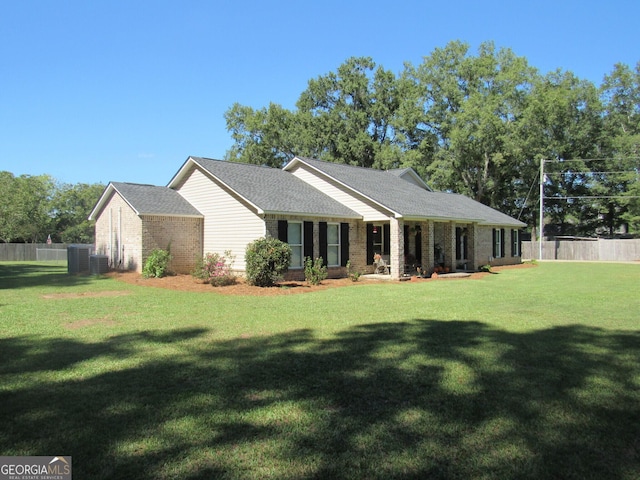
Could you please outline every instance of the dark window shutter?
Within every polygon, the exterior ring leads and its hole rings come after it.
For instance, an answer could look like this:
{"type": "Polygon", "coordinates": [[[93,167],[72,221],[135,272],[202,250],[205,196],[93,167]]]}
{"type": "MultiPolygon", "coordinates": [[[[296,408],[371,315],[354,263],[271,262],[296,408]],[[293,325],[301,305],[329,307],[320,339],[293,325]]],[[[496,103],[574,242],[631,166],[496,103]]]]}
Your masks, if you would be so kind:
{"type": "Polygon", "coordinates": [[[456,259],[458,260],[462,259],[462,230],[460,227],[456,227],[456,259]]]}
{"type": "Polygon", "coordinates": [[[390,225],[386,224],[384,225],[383,226],[383,250],[385,251],[381,252],[385,255],[390,255],[390,225]]]}
{"type": "Polygon", "coordinates": [[[367,254],[366,252],[367,257],[366,262],[367,265],[372,265],[373,263],[374,250],[373,243],[373,224],[369,223],[366,226],[366,248],[367,254]]]}
{"type": "Polygon", "coordinates": [[[463,244],[463,255],[462,259],[468,259],[468,241],[469,237],[468,234],[465,234],[462,239],[464,243],[463,244]]]}
{"type": "Polygon", "coordinates": [[[341,260],[341,266],[345,266],[349,260],[349,223],[340,223],[340,246],[341,250],[340,254],[341,260]]]}
{"type": "Polygon", "coordinates": [[[502,258],[505,257],[505,229],[501,229],[500,232],[500,248],[500,255],[502,258]]]}
{"type": "Polygon", "coordinates": [[[410,240],[409,242],[410,229],[409,225],[404,225],[404,242],[403,246],[404,250],[404,256],[406,259],[409,254],[410,256],[410,240]]]}
{"type": "Polygon", "coordinates": [[[288,242],[288,222],[285,220],[279,220],[278,223],[278,239],[283,242],[288,242]]]}
{"type": "Polygon", "coordinates": [[[313,222],[309,221],[305,221],[303,225],[304,225],[303,252],[304,258],[308,257],[313,259],[313,222]]]}
{"type": "Polygon", "coordinates": [[[496,258],[498,257],[497,238],[497,229],[493,229],[493,257],[496,258]]]}
{"type": "Polygon", "coordinates": [[[319,255],[323,260],[323,264],[326,265],[327,263],[327,222],[319,222],[319,255]]]}

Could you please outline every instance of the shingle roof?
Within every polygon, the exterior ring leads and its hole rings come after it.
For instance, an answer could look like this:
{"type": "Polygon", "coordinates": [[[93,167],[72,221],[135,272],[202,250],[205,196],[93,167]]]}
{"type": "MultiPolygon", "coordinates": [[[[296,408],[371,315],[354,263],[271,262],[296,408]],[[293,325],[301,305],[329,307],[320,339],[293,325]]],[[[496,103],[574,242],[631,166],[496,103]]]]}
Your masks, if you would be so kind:
{"type": "Polygon", "coordinates": [[[196,209],[176,191],[167,187],[139,184],[119,182],[111,182],[111,185],[139,215],[165,215],[188,216],[202,216],[200,212],[196,209]]]}
{"type": "Polygon", "coordinates": [[[359,214],[289,173],[282,170],[262,166],[209,159],[198,157],[189,157],[199,166],[217,178],[242,197],[263,211],[269,213],[301,214],[347,218],[362,218],[359,214]]]}
{"type": "Polygon", "coordinates": [[[298,160],[338,181],[353,190],[398,214],[405,217],[437,219],[466,220],[491,225],[515,226],[520,227],[526,224],[481,203],[462,195],[449,193],[428,191],[402,179],[394,172],[365,168],[334,163],[303,157],[297,157],[298,160]]]}

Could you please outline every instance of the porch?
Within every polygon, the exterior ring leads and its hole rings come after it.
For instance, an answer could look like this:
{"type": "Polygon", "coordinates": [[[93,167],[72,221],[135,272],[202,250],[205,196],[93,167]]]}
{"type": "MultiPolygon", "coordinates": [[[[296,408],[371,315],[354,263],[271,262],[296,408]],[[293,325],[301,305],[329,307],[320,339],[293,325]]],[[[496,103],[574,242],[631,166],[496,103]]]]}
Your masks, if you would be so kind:
{"type": "Polygon", "coordinates": [[[423,280],[431,279],[446,279],[467,278],[471,276],[473,272],[460,271],[456,272],[440,274],[434,277],[430,276],[418,276],[414,275],[406,274],[399,278],[392,277],[390,274],[366,274],[359,277],[363,280],[390,281],[411,281],[413,276],[423,280]]]}
{"type": "Polygon", "coordinates": [[[366,224],[367,260],[367,274],[399,280],[406,276],[430,276],[434,271],[440,274],[446,274],[461,271],[473,271],[475,263],[474,257],[477,225],[472,223],[461,224],[453,222],[419,221],[408,221],[401,219],[392,218],[385,222],[372,222],[366,224]],[[374,263],[375,256],[382,256],[389,268],[389,274],[385,275],[377,272],[374,263]]]}

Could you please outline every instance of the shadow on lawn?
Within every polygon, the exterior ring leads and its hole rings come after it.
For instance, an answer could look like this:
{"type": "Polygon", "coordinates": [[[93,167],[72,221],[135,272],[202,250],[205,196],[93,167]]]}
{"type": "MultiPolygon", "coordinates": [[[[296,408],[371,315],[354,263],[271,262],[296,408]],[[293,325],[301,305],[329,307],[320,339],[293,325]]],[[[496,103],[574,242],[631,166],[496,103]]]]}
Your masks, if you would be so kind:
{"type": "Polygon", "coordinates": [[[497,478],[502,479],[577,478],[609,479],[633,478],[640,469],[640,335],[630,332],[614,332],[576,325],[526,333],[504,332],[478,322],[448,322],[418,319],[403,323],[360,325],[330,339],[318,340],[309,329],[276,335],[211,342],[204,328],[163,333],[144,332],[113,337],[99,344],[59,338],[45,340],[29,337],[0,340],[0,377],[51,371],[50,377],[9,390],[0,390],[0,454],[72,455],[76,478],[192,478],[497,478]],[[56,381],[56,372],[101,357],[139,360],[127,368],[65,382],[56,381]],[[180,354],[153,357],[146,353],[152,344],[175,344],[180,354]]]}
{"type": "Polygon", "coordinates": [[[84,274],[71,275],[67,273],[67,266],[51,265],[40,263],[0,263],[0,290],[50,285],[61,286],[72,286],[86,283],[95,279],[97,277],[84,274]]]}

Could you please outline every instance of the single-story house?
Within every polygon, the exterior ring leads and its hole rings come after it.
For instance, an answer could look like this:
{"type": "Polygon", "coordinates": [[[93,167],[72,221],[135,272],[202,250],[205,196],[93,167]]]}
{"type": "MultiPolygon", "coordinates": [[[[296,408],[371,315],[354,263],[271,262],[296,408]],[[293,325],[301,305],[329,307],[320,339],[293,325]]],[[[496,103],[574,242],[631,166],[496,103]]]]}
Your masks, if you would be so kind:
{"type": "Polygon", "coordinates": [[[170,248],[173,258],[171,267],[175,272],[189,273],[204,254],[231,251],[235,258],[234,268],[241,273],[245,268],[244,255],[247,244],[258,238],[270,236],[288,242],[293,252],[289,278],[303,278],[304,259],[322,257],[331,277],[347,276],[346,267],[348,261],[356,272],[371,273],[374,269],[374,255],[379,254],[388,261],[392,278],[399,278],[406,272],[415,272],[418,267],[430,272],[439,265],[450,270],[474,270],[483,265],[500,265],[520,263],[519,230],[526,224],[462,195],[432,191],[413,169],[402,169],[385,171],[332,163],[298,156],[281,169],[190,156],[165,187],[115,182],[109,184],[90,215],[96,222],[96,251],[109,256],[111,265],[141,271],[144,262],[154,248],[170,248]]]}

